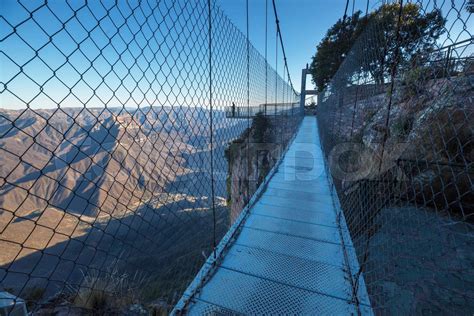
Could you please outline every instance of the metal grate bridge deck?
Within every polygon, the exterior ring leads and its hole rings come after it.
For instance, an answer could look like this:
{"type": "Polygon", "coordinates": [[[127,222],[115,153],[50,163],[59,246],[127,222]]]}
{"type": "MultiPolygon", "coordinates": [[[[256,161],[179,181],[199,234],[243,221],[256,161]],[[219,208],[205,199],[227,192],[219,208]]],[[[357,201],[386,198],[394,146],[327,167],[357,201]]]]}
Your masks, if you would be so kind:
{"type": "Polygon", "coordinates": [[[359,269],[355,252],[346,227],[344,218],[337,205],[337,197],[331,193],[331,186],[327,177],[317,131],[317,124],[314,117],[305,117],[295,138],[259,200],[251,207],[238,235],[230,244],[222,260],[217,262],[217,267],[208,280],[190,299],[187,310],[190,314],[372,314],[364,282],[355,287],[350,277],[359,269]],[[352,292],[357,292],[357,304],[352,292]]]}

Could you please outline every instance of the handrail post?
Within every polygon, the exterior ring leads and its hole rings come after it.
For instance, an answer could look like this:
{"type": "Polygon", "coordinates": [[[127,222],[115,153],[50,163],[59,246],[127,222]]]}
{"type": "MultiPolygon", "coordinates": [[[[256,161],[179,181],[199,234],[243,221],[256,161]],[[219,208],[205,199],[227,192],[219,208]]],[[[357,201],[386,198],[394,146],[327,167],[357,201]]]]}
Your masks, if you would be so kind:
{"type": "Polygon", "coordinates": [[[304,109],[305,100],[306,96],[306,78],[308,71],[308,64],[306,64],[306,68],[302,69],[301,89],[300,98],[300,108],[303,109],[304,109]]]}

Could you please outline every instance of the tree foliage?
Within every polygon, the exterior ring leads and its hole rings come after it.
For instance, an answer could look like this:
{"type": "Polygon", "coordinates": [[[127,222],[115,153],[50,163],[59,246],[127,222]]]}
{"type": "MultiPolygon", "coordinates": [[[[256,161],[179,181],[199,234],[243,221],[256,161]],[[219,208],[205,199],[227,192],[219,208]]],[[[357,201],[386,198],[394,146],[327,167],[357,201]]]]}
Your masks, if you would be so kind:
{"type": "Polygon", "coordinates": [[[365,27],[367,22],[367,18],[360,18],[361,12],[357,11],[353,16],[346,19],[339,19],[327,32],[325,36],[317,47],[317,51],[314,57],[313,57],[310,69],[313,81],[317,86],[319,91],[323,90],[335,74],[347,54],[365,27]]]}
{"type": "Polygon", "coordinates": [[[360,71],[370,75],[376,83],[384,83],[389,76],[394,64],[409,68],[414,60],[420,61],[434,49],[436,41],[444,30],[445,20],[439,10],[424,13],[418,5],[409,3],[402,7],[400,28],[398,28],[400,7],[398,3],[383,4],[379,9],[364,17],[360,17],[359,11],[353,17],[344,21],[340,20],[328,30],[326,35],[318,46],[311,65],[311,70],[313,81],[317,86],[319,91],[323,90],[335,74],[350,51],[357,39],[362,35],[364,43],[359,45],[360,49],[357,53],[357,58],[364,59],[359,64],[362,68],[354,69],[345,66],[346,76],[349,80],[354,73],[360,71]]]}
{"type": "Polygon", "coordinates": [[[470,13],[474,13],[474,0],[469,0],[467,4],[466,5],[466,10],[470,13]]]}

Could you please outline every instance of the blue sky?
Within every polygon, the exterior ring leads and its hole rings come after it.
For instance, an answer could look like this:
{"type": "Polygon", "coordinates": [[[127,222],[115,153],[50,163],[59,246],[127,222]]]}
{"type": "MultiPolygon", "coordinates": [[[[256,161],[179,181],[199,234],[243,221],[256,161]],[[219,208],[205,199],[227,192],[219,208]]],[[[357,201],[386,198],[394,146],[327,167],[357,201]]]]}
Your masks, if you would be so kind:
{"type": "MultiPolygon", "coordinates": [[[[300,91],[301,70],[306,64],[311,62],[311,57],[315,54],[317,45],[324,36],[328,28],[332,26],[337,20],[343,16],[346,3],[346,0],[275,0],[277,7],[291,77],[297,91],[300,91]]],[[[268,60],[275,69],[275,21],[272,4],[272,0],[249,0],[249,36],[253,45],[263,54],[265,49],[265,11],[266,1],[268,1],[268,60]]],[[[468,38],[468,33],[462,31],[463,27],[474,34],[474,22],[472,17],[467,18],[468,14],[464,9],[467,0],[451,0],[447,1],[423,1],[424,5],[429,7],[436,3],[437,7],[441,7],[444,15],[449,12],[447,25],[452,35],[461,35],[457,40],[468,38]],[[456,19],[458,12],[452,9],[452,1],[456,9],[463,8],[459,13],[461,19],[456,19]],[[461,20],[467,20],[466,26],[462,24],[461,20]]],[[[221,8],[240,29],[245,32],[246,28],[246,0],[216,0],[221,8]]],[[[368,0],[349,0],[348,15],[352,14],[353,6],[355,11],[360,10],[365,13],[368,0]]],[[[380,6],[382,0],[369,0],[369,12],[380,6]]],[[[307,89],[310,82],[309,75],[307,81],[307,89]]],[[[281,60],[278,70],[281,74],[281,60]]],[[[452,44],[451,40],[445,44],[452,44]]]]}
{"type": "MultiPolygon", "coordinates": [[[[127,47],[123,44],[132,36],[130,32],[138,29],[133,19],[127,19],[131,29],[121,27],[119,36],[115,33],[124,21],[124,16],[129,16],[136,1],[132,0],[129,5],[119,0],[118,11],[114,7],[114,0],[103,0],[102,5],[92,0],[87,7],[82,7],[81,1],[66,3],[62,1],[53,1],[43,8],[39,2],[18,2],[14,0],[2,0],[0,7],[0,39],[12,32],[11,26],[19,25],[16,34],[8,36],[0,45],[1,82],[8,82],[8,89],[0,98],[0,107],[22,108],[27,104],[34,108],[65,106],[85,106],[147,104],[141,92],[152,101],[157,98],[147,88],[148,82],[152,82],[152,88],[162,96],[171,94],[173,82],[166,82],[162,74],[179,68],[163,69],[156,62],[164,58],[173,62],[178,56],[162,55],[151,57],[158,46],[167,51],[166,47],[160,44],[164,42],[169,47],[180,43],[173,34],[180,34],[180,25],[184,25],[190,13],[179,15],[182,23],[175,24],[177,28],[171,33],[163,23],[159,27],[158,38],[148,29],[127,47]],[[160,69],[160,78],[153,80],[154,73],[145,67],[151,59],[153,69],[160,69]],[[131,93],[136,82],[144,75],[142,90],[131,93]],[[148,43],[143,55],[135,59],[142,43],[148,43]],[[127,98],[128,94],[133,94],[134,100],[127,98]],[[101,84],[104,77],[108,86],[101,84]],[[34,19],[28,19],[32,11],[34,19]],[[95,27],[100,19],[100,28],[95,27]],[[108,45],[109,37],[114,40],[108,45]],[[62,23],[67,26],[62,31],[62,23]]],[[[310,61],[316,50],[316,46],[330,26],[343,15],[345,0],[276,0],[291,76],[296,90],[300,91],[301,69],[310,61]]],[[[265,0],[249,0],[250,41],[263,56],[265,51],[265,0]]],[[[246,0],[216,0],[216,2],[235,25],[244,33],[246,29],[246,0]]],[[[278,67],[275,63],[275,20],[271,0],[268,0],[268,62],[283,76],[282,54],[279,50],[278,67]]],[[[205,30],[195,31],[190,34],[182,34],[181,38],[188,37],[188,42],[194,41],[202,43],[207,42],[205,30]]],[[[194,60],[207,60],[204,53],[184,44],[172,52],[188,49],[194,60]]],[[[190,17],[196,19],[205,14],[201,5],[206,2],[189,0],[187,7],[200,3],[190,17]]],[[[173,1],[159,1],[160,12],[166,12],[173,1]]],[[[191,105],[201,102],[183,97],[177,102],[191,105]]],[[[366,0],[355,0],[355,9],[361,8],[365,10],[366,0]]],[[[187,73],[201,74],[203,69],[189,69],[187,73]]],[[[143,20],[138,10],[138,22],[143,20]]],[[[156,23],[151,18],[153,27],[158,27],[156,23]]],[[[178,7],[187,0],[179,1],[178,7]]],[[[351,2],[348,12],[353,11],[351,2]]],[[[173,66],[165,62],[164,67],[173,66]]],[[[199,86],[195,89],[206,91],[199,86]]],[[[173,18],[173,10],[168,15],[173,18]]],[[[166,104],[164,97],[159,99],[166,104]]]]}
{"type": "MultiPolygon", "coordinates": [[[[344,15],[346,0],[276,0],[277,9],[291,76],[296,90],[300,91],[301,70],[306,64],[311,62],[311,57],[315,54],[317,45],[324,36],[328,28],[344,15]]],[[[249,0],[249,36],[253,45],[263,54],[265,49],[265,12],[266,0],[249,0]]],[[[245,32],[246,28],[246,0],[216,0],[223,10],[236,25],[240,29],[245,32]]],[[[268,60],[275,69],[275,19],[271,0],[268,0],[268,60]]],[[[359,9],[365,12],[367,0],[355,0],[355,10],[359,9]]],[[[376,4],[376,0],[369,0],[369,8],[376,4]]],[[[352,0],[350,0],[348,14],[352,13],[352,0]]],[[[279,60],[278,72],[282,71],[281,60],[279,60]]],[[[309,85],[309,75],[307,81],[309,85]]]]}
{"type": "MultiPolygon", "coordinates": [[[[205,0],[119,1],[111,0],[91,1],[85,6],[79,1],[50,1],[46,6],[39,1],[0,0],[0,108],[23,108],[27,106],[38,108],[54,108],[60,106],[145,106],[155,104],[178,104],[186,106],[202,106],[206,104],[207,90],[206,68],[207,56],[207,4],[205,0]]],[[[328,28],[343,16],[346,0],[276,0],[290,72],[295,89],[300,91],[301,71],[316,52],[316,47],[328,28]]],[[[281,47],[278,54],[278,66],[275,62],[276,34],[272,0],[249,0],[249,29],[251,43],[263,56],[265,52],[265,10],[268,3],[268,62],[283,78],[283,67],[281,47]]],[[[223,39],[225,46],[215,48],[225,52],[217,62],[223,64],[217,68],[226,75],[214,83],[245,96],[240,90],[245,74],[236,72],[235,68],[240,69],[243,61],[236,62],[230,55],[245,56],[245,44],[234,39],[244,39],[240,34],[236,37],[223,39]]],[[[456,19],[458,12],[451,9],[451,1],[438,2],[444,14],[448,13],[448,26],[452,35],[463,34],[458,40],[464,39],[474,29],[473,20],[463,9],[459,13],[462,19],[456,19]]],[[[242,33],[246,33],[246,0],[215,0],[222,10],[242,33]]],[[[348,15],[359,9],[365,12],[367,0],[349,0],[348,15]]],[[[382,0],[369,0],[369,11],[379,6],[382,0]]],[[[220,35],[224,37],[236,34],[227,27],[220,35]]],[[[222,93],[222,105],[228,105],[229,93],[222,93]]],[[[468,0],[453,0],[458,10],[468,0]]],[[[262,79],[257,77],[258,90],[262,90],[262,79]]],[[[425,1],[427,6],[433,6],[434,1],[425,1]]],[[[252,66],[264,67],[264,63],[252,66]]]]}

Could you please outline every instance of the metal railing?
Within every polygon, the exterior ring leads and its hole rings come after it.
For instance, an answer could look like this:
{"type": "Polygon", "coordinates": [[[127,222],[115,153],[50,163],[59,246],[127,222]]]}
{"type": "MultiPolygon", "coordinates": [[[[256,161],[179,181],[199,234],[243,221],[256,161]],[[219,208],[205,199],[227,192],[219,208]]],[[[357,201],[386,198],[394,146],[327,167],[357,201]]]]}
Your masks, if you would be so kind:
{"type": "Polygon", "coordinates": [[[281,103],[275,104],[269,103],[267,104],[262,104],[258,106],[249,107],[245,107],[229,106],[225,107],[225,113],[227,117],[232,118],[241,118],[254,117],[260,113],[265,116],[280,116],[297,115],[301,110],[298,103],[281,103]]]}
{"type": "Polygon", "coordinates": [[[465,3],[458,2],[404,1],[390,1],[381,5],[368,15],[368,24],[321,95],[317,116],[322,147],[356,251],[361,268],[353,273],[355,279],[364,278],[375,314],[471,314],[474,310],[473,256],[472,247],[474,239],[473,160],[473,122],[474,117],[473,62],[472,17],[465,3]],[[432,32],[428,32],[426,26],[410,24],[416,19],[429,16],[432,32]]]}
{"type": "MultiPolygon", "coordinates": [[[[289,78],[285,55],[279,62],[285,65],[283,78],[249,42],[248,37],[235,27],[213,0],[179,0],[145,1],[38,2],[30,1],[8,1],[0,6],[1,107],[0,112],[0,269],[1,312],[12,313],[26,304],[29,312],[48,313],[165,313],[169,312],[246,204],[271,165],[244,170],[237,177],[229,178],[230,167],[226,154],[230,144],[237,140],[248,148],[236,158],[251,166],[256,159],[249,148],[263,139],[276,147],[285,146],[298,126],[302,112],[295,108],[292,114],[269,120],[263,128],[247,114],[238,120],[226,116],[225,107],[233,105],[249,109],[254,104],[297,102],[298,98],[289,78]],[[246,197],[230,205],[227,196],[243,183],[247,183],[246,197]]],[[[280,159],[276,151],[271,158],[280,159]]]]}

